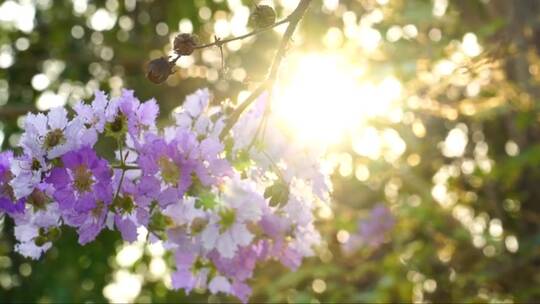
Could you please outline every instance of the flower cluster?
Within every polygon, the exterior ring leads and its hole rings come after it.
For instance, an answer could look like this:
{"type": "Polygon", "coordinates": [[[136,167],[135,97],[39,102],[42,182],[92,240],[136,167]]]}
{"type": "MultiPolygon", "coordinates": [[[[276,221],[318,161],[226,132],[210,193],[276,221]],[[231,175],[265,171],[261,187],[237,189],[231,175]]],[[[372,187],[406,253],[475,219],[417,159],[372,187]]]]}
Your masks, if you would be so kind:
{"type": "Polygon", "coordinates": [[[262,96],[249,112],[242,116],[225,141],[219,137],[228,118],[221,107],[209,105],[211,97],[208,90],[200,90],[187,98],[180,110],[175,113],[175,124],[164,128],[155,127],[159,109],[155,100],[140,102],[132,91],[124,90],[118,98],[108,98],[103,92],[97,92],[91,104],[80,102],[74,106],[75,116],[69,117],[66,108],[54,108],[47,113],[27,114],[20,142],[23,154],[16,156],[9,152],[0,153],[0,210],[12,218],[15,224],[16,250],[25,256],[36,259],[49,249],[65,228],[72,227],[77,231],[80,245],[94,241],[103,229],[117,230],[125,241],[134,242],[141,230],[148,230],[150,242],[161,240],[175,258],[172,287],[188,292],[197,288],[206,288],[212,293],[230,294],[245,302],[251,293],[248,283],[257,264],[269,260],[275,260],[292,269],[299,267],[303,257],[312,255],[320,237],[314,225],[314,210],[328,202],[330,189],[329,177],[322,170],[320,163],[322,152],[292,141],[266,109],[266,97],[262,96]],[[96,145],[101,142],[109,146],[116,142],[113,160],[97,154],[96,145]],[[272,129],[260,127],[276,123],[272,129]]]}
{"type": "Polygon", "coordinates": [[[372,248],[376,248],[382,245],[385,241],[389,233],[394,227],[396,224],[396,219],[392,213],[391,210],[381,203],[375,205],[366,219],[359,220],[358,225],[357,232],[351,236],[345,244],[343,248],[346,252],[350,253],[355,251],[362,246],[367,246],[372,248]]]}

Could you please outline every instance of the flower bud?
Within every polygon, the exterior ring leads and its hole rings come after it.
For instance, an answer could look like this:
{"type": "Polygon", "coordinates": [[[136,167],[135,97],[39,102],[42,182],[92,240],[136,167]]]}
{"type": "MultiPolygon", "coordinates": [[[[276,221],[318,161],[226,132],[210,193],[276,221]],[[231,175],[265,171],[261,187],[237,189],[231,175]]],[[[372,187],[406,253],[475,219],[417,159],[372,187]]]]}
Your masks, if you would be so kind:
{"type": "Polygon", "coordinates": [[[253,12],[250,17],[250,22],[254,27],[259,29],[268,27],[274,24],[276,19],[276,14],[273,8],[267,5],[258,5],[253,12]]]}
{"type": "Polygon", "coordinates": [[[195,35],[184,33],[180,34],[178,34],[175,38],[173,44],[173,48],[176,53],[183,56],[191,55],[195,49],[198,43],[198,37],[195,35]]]}
{"type": "Polygon", "coordinates": [[[46,235],[48,240],[54,241],[59,239],[61,232],[60,228],[56,227],[53,227],[48,231],[46,235]]]}
{"type": "Polygon", "coordinates": [[[44,236],[40,236],[42,235],[38,236],[34,239],[34,241],[35,245],[40,247],[44,245],[44,244],[48,242],[48,239],[44,236]]]}
{"type": "Polygon", "coordinates": [[[154,83],[159,84],[165,81],[172,72],[172,65],[166,57],[160,57],[149,62],[147,69],[146,77],[154,83]]]}

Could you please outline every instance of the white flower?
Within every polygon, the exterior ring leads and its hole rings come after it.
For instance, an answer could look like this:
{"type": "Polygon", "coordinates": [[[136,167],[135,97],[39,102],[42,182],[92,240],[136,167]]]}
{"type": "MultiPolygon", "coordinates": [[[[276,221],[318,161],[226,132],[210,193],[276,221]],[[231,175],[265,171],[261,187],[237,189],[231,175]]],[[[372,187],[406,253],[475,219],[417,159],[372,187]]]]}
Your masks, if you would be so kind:
{"type": "Polygon", "coordinates": [[[221,256],[227,258],[232,258],[236,252],[239,246],[246,246],[250,244],[254,236],[247,228],[247,223],[252,222],[257,222],[261,217],[265,200],[256,190],[255,186],[250,182],[246,180],[241,180],[237,174],[234,177],[225,181],[224,186],[224,191],[218,199],[219,205],[217,214],[212,214],[210,221],[206,228],[202,232],[201,236],[203,247],[208,250],[217,249],[221,256]]]}
{"type": "Polygon", "coordinates": [[[34,242],[22,242],[24,243],[19,243],[14,246],[15,251],[26,257],[36,260],[40,258],[42,254],[49,250],[52,245],[51,241],[46,243],[41,246],[37,246],[34,242]]]}
{"type": "Polygon", "coordinates": [[[105,114],[108,103],[107,95],[100,91],[95,91],[95,97],[91,104],[86,104],[79,100],[73,107],[78,116],[86,126],[81,136],[81,140],[85,145],[93,146],[97,142],[98,134],[103,132],[106,123],[105,114]]]}
{"type": "Polygon", "coordinates": [[[314,207],[314,203],[315,199],[311,192],[311,188],[307,187],[303,181],[297,179],[293,179],[290,185],[290,189],[289,200],[283,208],[283,210],[290,220],[292,222],[298,225],[305,226],[313,222],[313,215],[312,211],[314,207]]]}
{"type": "Polygon", "coordinates": [[[295,229],[294,233],[294,237],[292,241],[291,247],[302,255],[305,256],[314,256],[313,246],[314,247],[320,244],[321,240],[320,234],[315,228],[313,224],[310,224],[306,226],[299,226],[295,229]]]}
{"type": "Polygon", "coordinates": [[[175,115],[176,127],[185,130],[189,130],[193,131],[199,135],[203,135],[209,138],[218,138],[224,126],[223,116],[216,120],[211,117],[219,111],[217,107],[210,107],[209,103],[211,96],[208,89],[201,89],[192,94],[187,96],[185,101],[179,111],[175,115]]]}
{"type": "Polygon", "coordinates": [[[52,242],[46,242],[41,246],[37,246],[35,243],[35,239],[39,234],[39,228],[59,227],[60,215],[60,211],[57,203],[50,203],[45,210],[34,211],[33,206],[26,209],[24,214],[16,215],[15,218],[15,229],[14,227],[15,236],[19,243],[15,245],[15,250],[24,256],[29,257],[33,259],[37,259],[52,246],[52,242]]]}
{"type": "Polygon", "coordinates": [[[231,285],[230,283],[225,277],[221,276],[216,276],[210,281],[209,285],[209,289],[212,294],[215,294],[219,292],[225,293],[227,294],[231,292],[231,285]]]}
{"type": "Polygon", "coordinates": [[[33,158],[40,159],[45,156],[50,159],[58,157],[78,147],[80,143],[80,137],[84,127],[82,122],[78,119],[68,121],[66,108],[58,107],[50,110],[47,116],[40,113],[35,115],[30,113],[27,116],[24,123],[25,131],[21,137],[21,145],[26,153],[33,158]]]}
{"type": "Polygon", "coordinates": [[[10,182],[10,184],[14,192],[16,199],[20,199],[27,196],[31,194],[34,189],[41,181],[42,173],[46,167],[46,164],[43,159],[31,159],[27,157],[21,157],[12,161],[10,169],[14,177],[10,182]]]}
{"type": "Polygon", "coordinates": [[[195,207],[196,197],[187,197],[182,201],[181,201],[168,205],[163,212],[163,214],[169,216],[173,220],[175,224],[179,226],[192,223],[194,219],[199,218],[206,218],[206,213],[202,210],[195,207]]]}

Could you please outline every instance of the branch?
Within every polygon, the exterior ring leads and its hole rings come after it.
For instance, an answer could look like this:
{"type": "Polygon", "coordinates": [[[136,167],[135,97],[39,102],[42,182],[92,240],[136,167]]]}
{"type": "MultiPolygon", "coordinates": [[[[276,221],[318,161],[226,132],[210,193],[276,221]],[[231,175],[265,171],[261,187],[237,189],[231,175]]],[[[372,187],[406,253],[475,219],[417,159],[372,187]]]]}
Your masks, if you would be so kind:
{"type": "Polygon", "coordinates": [[[290,22],[283,36],[278,50],[275,56],[268,79],[273,82],[277,76],[280,64],[285,54],[288,45],[294,33],[297,26],[310,4],[312,0],[301,0],[296,9],[291,14],[287,19],[290,19],[290,22]]]}
{"type": "Polygon", "coordinates": [[[16,106],[6,105],[4,106],[0,106],[0,120],[14,120],[18,118],[19,116],[24,115],[30,112],[36,111],[36,109],[34,105],[24,105],[16,106]]]}
{"type": "Polygon", "coordinates": [[[254,90],[250,95],[242,104],[238,106],[230,117],[220,134],[220,139],[223,140],[224,138],[232,128],[238,120],[243,112],[262,94],[267,87],[268,81],[265,81],[254,90]]]}
{"type": "Polygon", "coordinates": [[[291,18],[292,14],[286,18],[271,25],[271,26],[264,28],[255,30],[249,33],[240,36],[228,38],[229,39],[216,39],[214,42],[205,44],[198,46],[195,47],[195,49],[200,49],[215,46],[220,46],[227,43],[238,40],[240,40],[256,35],[274,28],[282,24],[289,22],[291,18]]]}
{"type": "Polygon", "coordinates": [[[281,22],[287,21],[290,22],[283,36],[271,67],[268,78],[261,84],[253,92],[241,105],[237,107],[227,122],[224,128],[220,134],[220,139],[223,139],[237,122],[243,112],[263,93],[265,89],[272,87],[278,73],[279,67],[287,49],[288,44],[298,25],[308,8],[312,0],[301,0],[301,1],[293,12],[285,19],[281,22]]]}

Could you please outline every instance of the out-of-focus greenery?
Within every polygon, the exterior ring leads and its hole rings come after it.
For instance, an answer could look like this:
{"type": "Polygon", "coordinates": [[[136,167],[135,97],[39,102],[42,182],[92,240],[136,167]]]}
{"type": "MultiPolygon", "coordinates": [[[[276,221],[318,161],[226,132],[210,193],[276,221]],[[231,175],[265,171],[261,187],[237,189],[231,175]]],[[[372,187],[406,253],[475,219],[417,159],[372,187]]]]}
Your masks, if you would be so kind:
{"type": "MultiPolygon", "coordinates": [[[[273,263],[257,269],[252,300],[280,302],[425,302],[528,302],[540,300],[540,232],[540,126],[539,122],[540,74],[540,3],[536,0],[315,0],[302,25],[294,51],[324,51],[345,53],[353,64],[365,67],[364,76],[373,80],[393,74],[402,84],[399,117],[372,118],[370,130],[395,130],[407,148],[391,158],[383,148],[378,155],[364,155],[351,143],[336,148],[335,195],[331,214],[324,214],[318,223],[325,241],[317,256],[307,260],[295,273],[273,263]],[[396,226],[379,247],[362,246],[352,253],[341,250],[347,235],[354,234],[358,219],[365,217],[376,202],[385,202],[396,218],[396,226]]],[[[186,94],[202,86],[210,86],[218,99],[236,94],[264,76],[279,37],[273,32],[225,50],[227,71],[222,71],[218,49],[206,49],[188,58],[165,85],[155,86],[144,78],[144,63],[168,52],[170,39],[180,28],[198,33],[202,41],[211,41],[214,34],[227,34],[236,19],[242,20],[256,1],[210,0],[180,1],[121,0],[93,1],[9,1],[0,2],[0,145],[5,150],[17,144],[21,115],[29,110],[44,109],[54,103],[71,103],[81,98],[88,99],[96,88],[117,93],[122,87],[133,88],[141,99],[157,97],[162,110],[161,117],[164,123],[186,94]],[[7,16],[6,6],[16,7],[7,16]]],[[[195,293],[189,296],[167,289],[162,277],[152,277],[165,259],[158,250],[145,249],[144,256],[133,263],[119,263],[120,235],[104,232],[95,243],[80,247],[73,232],[67,232],[40,261],[30,261],[13,252],[12,222],[5,220],[0,240],[0,300],[7,302],[106,302],[104,289],[127,272],[139,275],[144,283],[135,301],[215,301],[221,298],[195,293]]],[[[295,1],[274,1],[281,17],[294,8],[295,1]]],[[[127,286],[137,292],[136,284],[127,286]]]]}

